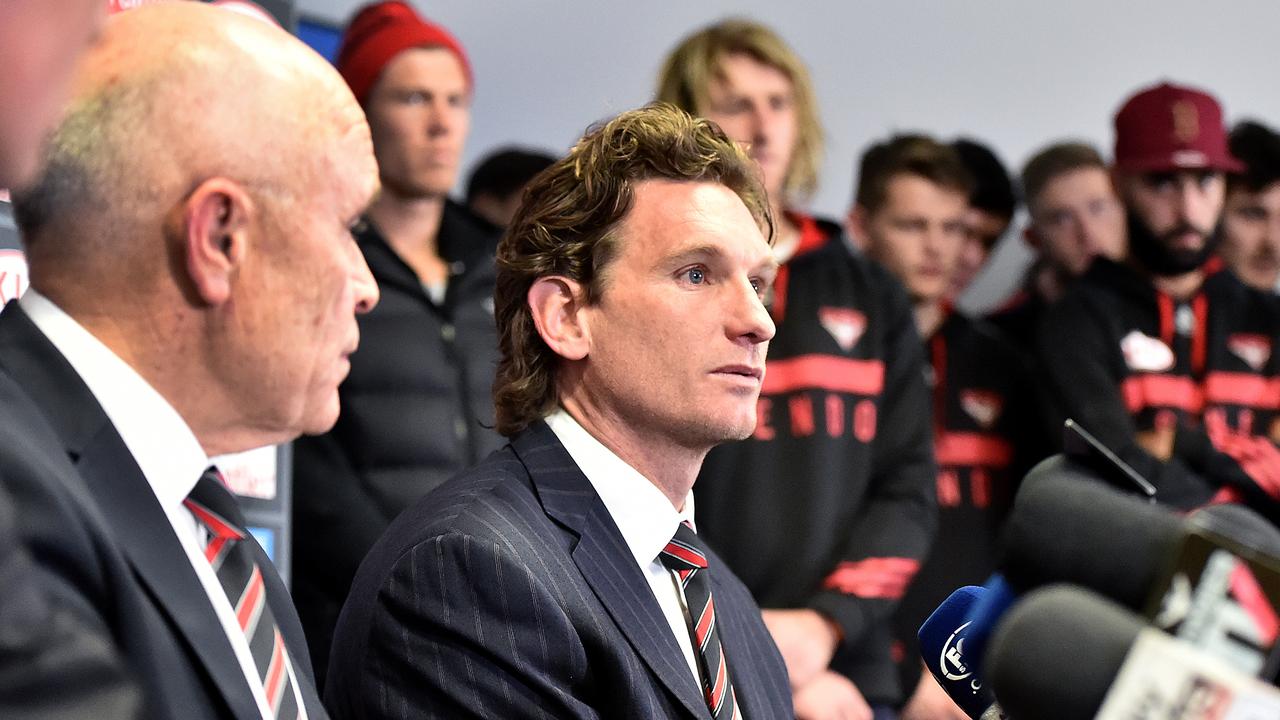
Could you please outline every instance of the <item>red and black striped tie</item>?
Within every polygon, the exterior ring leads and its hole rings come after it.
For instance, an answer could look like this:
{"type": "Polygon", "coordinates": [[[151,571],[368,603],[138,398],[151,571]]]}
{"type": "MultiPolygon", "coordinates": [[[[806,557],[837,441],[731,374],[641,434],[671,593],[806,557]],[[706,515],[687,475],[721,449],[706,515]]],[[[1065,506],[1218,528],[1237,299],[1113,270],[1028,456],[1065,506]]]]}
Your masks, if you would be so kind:
{"type": "Polygon", "coordinates": [[[705,697],[714,719],[729,720],[740,717],[724,651],[719,638],[715,609],[707,567],[706,554],[689,523],[681,523],[673,538],[659,555],[659,559],[667,568],[676,573],[682,585],[691,626],[691,635],[697,647],[702,673],[705,697]]]}
{"type": "Polygon", "coordinates": [[[205,553],[233,607],[240,627],[246,637],[271,711],[279,720],[294,720],[300,716],[289,670],[288,654],[267,599],[262,572],[248,543],[243,542],[248,536],[239,506],[216,468],[210,466],[203,474],[184,504],[211,533],[205,553]]]}

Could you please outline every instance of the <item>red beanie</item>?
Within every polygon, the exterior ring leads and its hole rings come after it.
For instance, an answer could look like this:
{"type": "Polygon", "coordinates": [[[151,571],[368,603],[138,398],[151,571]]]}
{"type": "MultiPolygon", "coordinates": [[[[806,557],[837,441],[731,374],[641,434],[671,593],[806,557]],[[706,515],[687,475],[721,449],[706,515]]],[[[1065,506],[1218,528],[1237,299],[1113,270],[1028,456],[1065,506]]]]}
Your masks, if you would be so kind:
{"type": "Polygon", "coordinates": [[[337,69],[347,82],[358,101],[362,104],[384,68],[394,57],[404,50],[417,47],[441,47],[452,52],[460,62],[469,83],[473,82],[470,65],[458,40],[442,27],[423,20],[408,4],[399,0],[390,0],[364,6],[353,18],[344,32],[336,63],[337,69]]]}

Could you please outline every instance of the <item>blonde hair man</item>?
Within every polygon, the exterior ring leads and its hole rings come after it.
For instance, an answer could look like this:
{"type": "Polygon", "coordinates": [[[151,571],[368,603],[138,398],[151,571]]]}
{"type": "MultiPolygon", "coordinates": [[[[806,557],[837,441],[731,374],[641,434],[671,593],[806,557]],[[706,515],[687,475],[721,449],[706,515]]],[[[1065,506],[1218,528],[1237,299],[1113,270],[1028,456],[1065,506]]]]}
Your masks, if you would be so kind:
{"type": "Polygon", "coordinates": [[[695,485],[703,531],[764,606],[765,621],[786,660],[799,718],[824,717],[835,709],[853,718],[888,712],[902,697],[890,651],[889,618],[928,549],[935,522],[934,473],[921,349],[905,293],[883,269],[852,251],[839,226],[796,209],[816,185],[821,137],[812,87],[805,65],[775,32],[755,22],[731,19],[702,29],[683,40],[664,61],[658,97],[717,123],[756,160],[779,225],[773,252],[782,265],[771,295],[770,314],[778,328],[751,438],[712,450],[695,485]]]}

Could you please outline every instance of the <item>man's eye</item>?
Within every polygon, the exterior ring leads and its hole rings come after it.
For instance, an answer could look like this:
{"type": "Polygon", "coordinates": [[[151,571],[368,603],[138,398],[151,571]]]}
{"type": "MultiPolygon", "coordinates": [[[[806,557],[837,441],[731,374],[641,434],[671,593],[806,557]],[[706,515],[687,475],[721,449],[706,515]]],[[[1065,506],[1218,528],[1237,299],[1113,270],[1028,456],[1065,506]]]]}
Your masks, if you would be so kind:
{"type": "Polygon", "coordinates": [[[1151,173],[1146,176],[1145,181],[1148,187],[1152,190],[1158,192],[1167,192],[1173,190],[1176,185],[1176,177],[1171,173],[1151,173]]]}
{"type": "Polygon", "coordinates": [[[686,271],[685,276],[691,284],[699,285],[705,281],[705,274],[703,269],[694,267],[686,271]]]}

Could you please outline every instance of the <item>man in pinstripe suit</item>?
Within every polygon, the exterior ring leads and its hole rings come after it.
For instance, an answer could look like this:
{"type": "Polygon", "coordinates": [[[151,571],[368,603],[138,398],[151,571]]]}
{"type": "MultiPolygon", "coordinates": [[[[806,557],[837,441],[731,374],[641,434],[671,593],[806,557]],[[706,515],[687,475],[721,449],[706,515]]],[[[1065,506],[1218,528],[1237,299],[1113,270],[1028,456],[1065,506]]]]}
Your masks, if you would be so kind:
{"type": "Polygon", "coordinates": [[[771,252],[772,219],[752,162],[714,126],[666,105],[623,113],[590,131],[565,158],[534,180],[499,252],[495,303],[501,353],[494,393],[498,428],[512,443],[432,493],[396,521],[365,560],[338,625],[328,679],[327,703],[336,718],[793,718],[786,669],[747,590],[696,537],[691,489],[706,452],[717,443],[745,437],[753,430],[767,344],[775,330],[762,301],[777,268],[771,252]]]}

